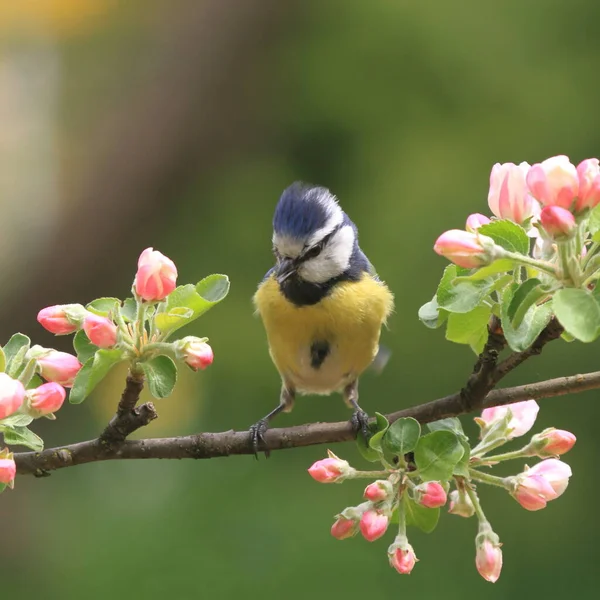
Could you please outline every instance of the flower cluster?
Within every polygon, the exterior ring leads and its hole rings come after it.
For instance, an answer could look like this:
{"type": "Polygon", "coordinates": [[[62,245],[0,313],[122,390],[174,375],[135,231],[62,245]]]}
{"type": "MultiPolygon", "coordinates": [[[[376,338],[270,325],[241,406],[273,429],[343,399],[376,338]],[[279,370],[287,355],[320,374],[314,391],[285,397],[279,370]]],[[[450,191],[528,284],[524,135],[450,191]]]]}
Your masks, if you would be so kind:
{"type": "Polygon", "coordinates": [[[510,347],[516,351],[526,350],[554,317],[564,329],[565,339],[591,342],[600,335],[600,309],[598,280],[600,276],[600,162],[594,158],[586,159],[575,167],[566,156],[555,156],[537,164],[496,164],[491,171],[488,204],[492,217],[476,212],[467,218],[464,230],[453,229],[440,235],[433,249],[454,263],[446,268],[434,299],[420,308],[419,317],[430,328],[438,327],[447,321],[447,336],[450,341],[470,345],[476,353],[480,352],[487,338],[487,322],[493,313],[501,319],[503,331],[510,347]]]}
{"type": "MultiPolygon", "coordinates": [[[[35,450],[40,450],[44,447],[41,439],[26,427],[34,420],[43,417],[54,420],[55,414],[62,406],[66,397],[66,387],[70,387],[82,365],[75,356],[62,352],[37,346],[30,348],[29,339],[17,333],[0,352],[0,359],[3,369],[0,373],[0,431],[3,435],[5,443],[25,445],[35,450]]],[[[7,487],[13,487],[16,468],[12,453],[8,449],[0,450],[0,493],[7,487]]]]}
{"type": "MultiPolygon", "coordinates": [[[[179,327],[196,318],[195,306],[205,300],[195,291],[186,290],[184,301],[180,302],[176,289],[177,269],[173,261],[158,251],[148,248],[139,256],[137,271],[132,288],[134,296],[133,301],[122,303],[118,299],[104,298],[91,302],[86,308],[79,304],[56,305],[42,309],[38,315],[38,321],[49,331],[57,335],[77,333],[80,337],[75,343],[75,348],[92,345],[96,349],[122,349],[121,360],[128,358],[141,365],[152,357],[162,354],[181,360],[194,370],[204,369],[213,362],[213,353],[205,338],[189,336],[170,344],[165,343],[168,337],[179,327]],[[175,303],[170,307],[170,300],[175,297],[175,303]]],[[[219,285],[224,276],[217,276],[219,285]]]]}
{"type": "MultiPolygon", "coordinates": [[[[44,328],[56,335],[74,334],[73,345],[77,356],[32,344],[27,336],[15,334],[0,351],[0,430],[7,445],[24,445],[36,451],[43,449],[43,441],[26,427],[35,419],[42,417],[54,419],[54,413],[60,409],[66,398],[66,388],[70,388],[69,401],[74,404],[82,402],[115,364],[127,361],[131,374],[146,379],[151,393],[159,399],[169,395],[175,384],[177,372],[175,361],[182,362],[193,370],[205,369],[213,362],[213,352],[206,338],[187,336],[179,340],[169,341],[174,332],[196,319],[223,299],[229,291],[229,281],[225,275],[210,275],[198,283],[176,287],[177,269],[174,262],[159,252],[147,247],[140,256],[132,290],[133,297],[122,301],[116,298],[100,298],[84,306],[80,304],[67,304],[47,307],[39,311],[37,319],[44,328]]],[[[16,471],[12,454],[7,449],[0,451],[0,493],[7,486],[12,487],[16,471]]]]}
{"type": "MultiPolygon", "coordinates": [[[[492,168],[488,198],[488,205],[493,215],[498,219],[507,220],[526,228],[531,236],[539,237],[538,252],[542,254],[543,242],[572,238],[577,228],[577,219],[581,220],[600,203],[600,169],[598,159],[586,159],[575,167],[566,156],[556,156],[532,166],[525,162],[518,165],[511,163],[497,164],[492,168]]],[[[497,248],[494,240],[478,232],[481,227],[492,223],[491,219],[476,212],[467,218],[465,231],[451,230],[441,235],[436,242],[434,248],[437,253],[446,257],[456,264],[465,268],[477,268],[505,255],[501,248],[497,248]]]]}
{"type": "Polygon", "coordinates": [[[436,527],[441,507],[448,504],[448,513],[467,518],[475,515],[478,521],[475,558],[476,568],[484,579],[493,583],[499,578],[502,566],[501,544],[484,513],[477,491],[477,485],[486,484],[503,488],[526,510],[540,510],[564,492],[571,474],[571,467],[557,458],[572,448],[576,440],[570,432],[549,428],[536,435],[521,449],[497,454],[489,454],[511,440],[524,435],[533,427],[539,408],[534,399],[505,406],[486,409],[475,420],[480,429],[480,439],[472,448],[457,419],[445,419],[429,425],[430,433],[422,435],[418,422],[410,418],[399,419],[390,425],[382,415],[377,415],[377,423],[368,445],[358,443],[364,457],[373,462],[380,462],[384,470],[359,471],[329,451],[328,458],[315,462],[307,471],[315,480],[322,483],[340,483],[349,479],[364,478],[373,480],[365,489],[362,502],[355,506],[347,507],[336,516],[330,533],[339,541],[360,534],[370,543],[383,536],[391,524],[397,524],[398,532],[388,550],[389,564],[401,574],[410,574],[418,559],[407,535],[407,526],[415,526],[429,533],[436,527]],[[499,477],[488,472],[490,468],[506,460],[540,457],[540,462],[516,475],[499,477]]]}

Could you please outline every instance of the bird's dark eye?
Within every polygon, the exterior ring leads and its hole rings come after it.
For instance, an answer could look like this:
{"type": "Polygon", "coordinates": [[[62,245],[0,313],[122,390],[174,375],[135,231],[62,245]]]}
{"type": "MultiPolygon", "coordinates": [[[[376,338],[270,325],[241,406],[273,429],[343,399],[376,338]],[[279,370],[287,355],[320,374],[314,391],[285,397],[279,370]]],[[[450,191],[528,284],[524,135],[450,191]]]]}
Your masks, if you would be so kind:
{"type": "Polygon", "coordinates": [[[323,247],[319,244],[311,248],[304,253],[303,258],[307,260],[313,258],[317,257],[321,252],[322,248],[323,247]]]}

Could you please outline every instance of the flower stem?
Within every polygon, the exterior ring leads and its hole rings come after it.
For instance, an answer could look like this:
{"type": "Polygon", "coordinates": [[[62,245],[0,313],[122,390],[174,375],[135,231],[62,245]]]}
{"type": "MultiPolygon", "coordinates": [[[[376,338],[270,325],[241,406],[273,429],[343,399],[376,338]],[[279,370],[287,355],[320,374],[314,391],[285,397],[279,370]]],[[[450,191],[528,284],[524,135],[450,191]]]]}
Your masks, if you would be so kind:
{"type": "Polygon", "coordinates": [[[473,468],[469,468],[469,473],[471,478],[486,484],[492,485],[506,489],[507,487],[504,478],[499,477],[484,473],[473,468]]]}
{"type": "Polygon", "coordinates": [[[400,494],[398,502],[398,537],[406,538],[406,519],[405,508],[402,496],[400,494]]]}
{"type": "Polygon", "coordinates": [[[484,460],[488,461],[499,462],[509,460],[524,458],[533,456],[529,449],[529,446],[525,446],[519,450],[508,452],[501,454],[489,456],[484,460]]]}
{"type": "Polygon", "coordinates": [[[481,457],[487,453],[505,444],[508,440],[505,438],[500,438],[486,443],[483,441],[472,449],[471,454],[472,457],[481,457]]]}
{"type": "Polygon", "coordinates": [[[596,258],[595,254],[600,247],[600,243],[594,241],[588,250],[587,253],[582,262],[582,268],[587,271],[587,268],[592,259],[596,258]]]}
{"type": "Polygon", "coordinates": [[[480,523],[488,523],[487,519],[483,511],[478,497],[473,490],[470,485],[466,485],[465,489],[471,501],[475,511],[475,513],[480,523]]]}
{"type": "Polygon", "coordinates": [[[349,479],[360,478],[369,478],[374,479],[383,477],[387,477],[391,474],[389,471],[355,471],[349,479]]]}
{"type": "Polygon", "coordinates": [[[143,333],[145,330],[145,320],[146,306],[147,306],[141,298],[137,298],[137,302],[136,325],[136,337],[137,335],[136,345],[139,350],[141,350],[144,343],[143,337],[143,333]]]}
{"type": "Polygon", "coordinates": [[[538,270],[546,273],[555,277],[557,276],[557,271],[555,266],[545,261],[540,261],[528,256],[518,253],[510,252],[503,249],[499,257],[509,259],[519,263],[531,266],[538,270]]]}

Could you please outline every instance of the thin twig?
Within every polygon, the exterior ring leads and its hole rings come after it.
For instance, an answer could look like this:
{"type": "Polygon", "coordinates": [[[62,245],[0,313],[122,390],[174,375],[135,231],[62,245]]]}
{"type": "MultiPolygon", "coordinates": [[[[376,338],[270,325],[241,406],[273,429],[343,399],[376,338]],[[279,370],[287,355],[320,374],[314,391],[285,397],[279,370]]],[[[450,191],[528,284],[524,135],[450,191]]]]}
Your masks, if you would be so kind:
{"type": "Polygon", "coordinates": [[[501,379],[529,358],[540,354],[546,344],[560,337],[564,330],[556,319],[552,319],[535,341],[528,349],[523,352],[514,352],[498,365],[495,371],[494,378],[494,385],[498,383],[501,379]]]}
{"type": "Polygon", "coordinates": [[[128,373],[126,380],[126,386],[123,392],[117,408],[117,412],[100,435],[97,442],[107,449],[115,449],[134,431],[148,424],[158,416],[153,403],[148,403],[136,408],[144,383],[143,376],[128,373]]]}
{"type": "Polygon", "coordinates": [[[488,393],[496,383],[494,377],[499,356],[507,343],[502,332],[500,322],[497,317],[493,316],[488,326],[488,339],[481,354],[479,356],[472,373],[464,387],[460,390],[460,395],[462,406],[467,413],[480,404],[488,393]]]}
{"type": "MultiPolygon", "coordinates": [[[[39,453],[31,452],[14,454],[19,474],[45,474],[49,471],[96,461],[127,459],[181,459],[185,458],[202,459],[242,454],[253,455],[254,451],[247,432],[228,431],[169,438],[160,438],[140,440],[126,440],[114,452],[107,452],[94,440],[45,450],[39,453]]],[[[540,399],[600,388],[600,372],[558,378],[536,383],[497,390],[490,392],[481,406],[486,407],[501,405],[532,398],[540,399]]],[[[348,441],[355,437],[350,422],[315,423],[294,427],[268,430],[265,436],[266,448],[272,451],[297,447],[348,441]]],[[[390,421],[403,417],[412,417],[423,423],[467,413],[460,393],[387,415],[390,421]]]]}

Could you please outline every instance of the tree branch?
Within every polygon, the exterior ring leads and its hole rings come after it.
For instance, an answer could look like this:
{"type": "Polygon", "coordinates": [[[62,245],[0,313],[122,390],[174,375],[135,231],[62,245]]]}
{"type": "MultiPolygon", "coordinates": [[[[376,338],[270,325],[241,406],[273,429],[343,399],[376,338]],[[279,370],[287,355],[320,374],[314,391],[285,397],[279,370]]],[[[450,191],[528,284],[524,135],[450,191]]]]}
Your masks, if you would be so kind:
{"type": "MultiPolygon", "coordinates": [[[[254,454],[248,433],[230,431],[169,438],[161,438],[127,441],[126,436],[158,417],[153,404],[148,403],[136,408],[143,385],[143,378],[129,373],[116,413],[98,439],[37,452],[15,453],[18,473],[45,476],[49,471],[90,462],[120,459],[165,458],[177,459],[188,458],[200,459],[242,454],[254,454]]],[[[495,406],[532,398],[537,399],[591,389],[600,388],[600,372],[560,378],[532,384],[492,391],[497,382],[530,357],[539,354],[547,343],[559,337],[563,330],[556,320],[551,321],[528,350],[510,355],[498,365],[499,356],[507,343],[498,319],[493,316],[488,327],[488,340],[465,386],[457,393],[414,407],[396,412],[387,416],[390,423],[402,417],[412,417],[423,423],[460,415],[489,406],[495,406]]],[[[352,440],[355,435],[349,422],[316,423],[283,429],[269,429],[265,436],[265,451],[352,440]]]]}
{"type": "MultiPolygon", "coordinates": [[[[39,453],[31,452],[14,454],[19,474],[43,475],[52,470],[98,461],[124,459],[147,459],[151,458],[174,459],[192,458],[203,459],[243,454],[254,455],[247,432],[226,431],[178,437],[125,441],[115,451],[107,451],[97,439],[45,450],[39,453]]],[[[563,377],[535,383],[492,391],[487,396],[481,407],[497,406],[528,399],[540,399],[600,388],[600,371],[581,375],[563,377]]],[[[266,448],[271,451],[320,444],[348,441],[355,437],[349,422],[315,423],[293,427],[268,430],[265,435],[266,448]]],[[[387,417],[391,422],[402,417],[412,417],[423,423],[467,413],[460,391],[451,395],[414,407],[392,413],[387,417]]]]}

